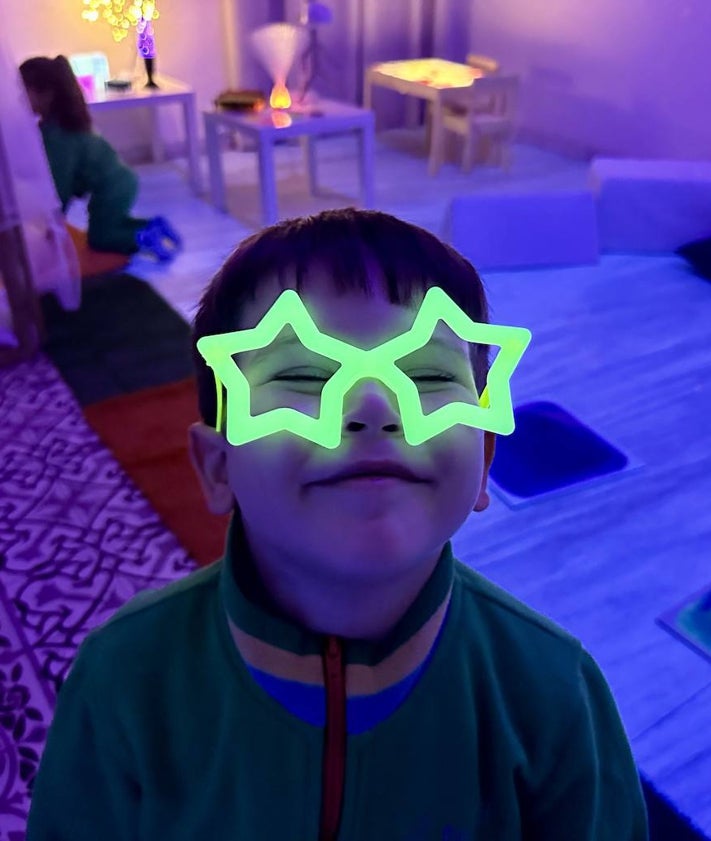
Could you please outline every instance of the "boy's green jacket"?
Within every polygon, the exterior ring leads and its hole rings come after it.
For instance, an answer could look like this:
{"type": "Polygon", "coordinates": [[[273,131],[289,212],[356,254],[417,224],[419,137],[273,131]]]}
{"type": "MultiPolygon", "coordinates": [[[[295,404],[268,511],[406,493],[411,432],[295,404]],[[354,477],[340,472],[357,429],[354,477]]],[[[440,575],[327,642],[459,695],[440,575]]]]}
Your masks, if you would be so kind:
{"type": "Polygon", "coordinates": [[[86,640],[62,690],[35,786],[26,841],[496,841],[643,841],[647,838],[646,815],[637,772],[610,690],[595,663],[574,638],[454,559],[448,544],[424,589],[395,629],[378,644],[326,639],[297,626],[272,611],[251,566],[239,526],[234,525],[224,559],[156,592],[140,594],[86,640]]]}

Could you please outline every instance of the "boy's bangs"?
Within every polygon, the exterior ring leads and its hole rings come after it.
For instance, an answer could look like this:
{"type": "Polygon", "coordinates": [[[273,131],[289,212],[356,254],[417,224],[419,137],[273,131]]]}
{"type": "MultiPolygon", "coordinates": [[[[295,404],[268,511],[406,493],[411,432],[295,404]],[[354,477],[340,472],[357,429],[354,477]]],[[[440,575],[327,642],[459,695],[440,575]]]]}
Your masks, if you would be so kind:
{"type": "Polygon", "coordinates": [[[292,259],[286,262],[284,251],[280,253],[283,261],[277,272],[283,286],[295,278],[297,291],[301,291],[314,272],[325,272],[339,291],[357,290],[369,295],[379,291],[378,280],[384,280],[388,298],[392,303],[406,305],[433,285],[442,287],[463,310],[475,320],[488,321],[485,299],[481,292],[480,281],[474,269],[452,249],[433,238],[419,236],[417,232],[396,224],[389,232],[382,231],[382,222],[377,226],[353,225],[352,230],[344,230],[342,224],[328,236],[305,228],[289,243],[292,259]]]}

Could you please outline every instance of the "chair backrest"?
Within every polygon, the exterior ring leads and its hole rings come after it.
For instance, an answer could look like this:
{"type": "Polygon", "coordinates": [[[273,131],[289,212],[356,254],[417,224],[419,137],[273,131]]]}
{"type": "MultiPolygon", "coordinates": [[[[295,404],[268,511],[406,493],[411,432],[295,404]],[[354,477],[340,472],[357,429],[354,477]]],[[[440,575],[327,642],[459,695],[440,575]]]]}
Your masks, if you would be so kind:
{"type": "Polygon", "coordinates": [[[466,59],[466,63],[470,66],[481,70],[486,73],[498,73],[500,65],[498,61],[491,57],[474,53],[468,53],[466,59]]]}
{"type": "Polygon", "coordinates": [[[503,118],[515,119],[518,113],[520,85],[520,77],[516,75],[497,75],[483,77],[476,80],[473,86],[475,95],[487,97],[493,102],[492,113],[503,118]]]}
{"type": "Polygon", "coordinates": [[[468,112],[484,113],[488,116],[495,116],[515,122],[518,112],[520,81],[519,75],[486,75],[474,80],[471,86],[466,88],[449,89],[443,92],[443,105],[452,106],[468,112]]]}

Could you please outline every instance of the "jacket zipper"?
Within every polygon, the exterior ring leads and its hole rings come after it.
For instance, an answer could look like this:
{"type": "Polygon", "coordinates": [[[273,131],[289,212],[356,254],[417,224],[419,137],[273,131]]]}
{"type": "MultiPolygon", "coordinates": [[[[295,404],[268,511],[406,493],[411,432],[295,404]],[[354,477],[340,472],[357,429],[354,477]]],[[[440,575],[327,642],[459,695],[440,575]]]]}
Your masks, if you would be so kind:
{"type": "Polygon", "coordinates": [[[341,817],[345,778],[346,738],[346,698],[345,675],[341,644],[337,637],[329,636],[325,642],[323,658],[326,702],[326,719],[324,737],[322,782],[322,805],[319,841],[336,841],[341,817]]]}

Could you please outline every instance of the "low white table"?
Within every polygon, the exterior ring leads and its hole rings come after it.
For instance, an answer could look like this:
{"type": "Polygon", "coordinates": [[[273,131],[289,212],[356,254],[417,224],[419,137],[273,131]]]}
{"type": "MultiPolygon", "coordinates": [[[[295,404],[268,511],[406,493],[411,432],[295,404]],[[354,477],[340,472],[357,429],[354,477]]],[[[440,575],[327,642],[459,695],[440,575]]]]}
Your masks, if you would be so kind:
{"type": "Polygon", "coordinates": [[[263,224],[268,226],[278,220],[274,156],[274,143],[285,138],[303,137],[310,188],[313,195],[318,192],[315,142],[317,137],[357,131],[359,139],[359,160],[362,204],[366,207],[373,207],[374,116],[372,111],[332,100],[321,100],[305,109],[292,108],[288,113],[267,108],[259,112],[213,111],[203,112],[210,177],[210,192],[213,205],[226,212],[224,173],[222,163],[220,135],[225,132],[233,132],[256,140],[258,150],[263,224]]]}
{"type": "Polygon", "coordinates": [[[166,76],[157,76],[156,81],[159,88],[146,88],[143,80],[134,81],[132,88],[125,91],[110,89],[99,89],[89,95],[85,95],[88,107],[93,114],[124,109],[145,107],[151,110],[153,121],[152,147],[154,160],[161,161],[164,157],[164,148],[157,117],[157,108],[165,105],[178,104],[182,107],[189,171],[189,179],[194,192],[199,195],[202,190],[199,155],[196,100],[194,90],[183,83],[166,76]]]}

